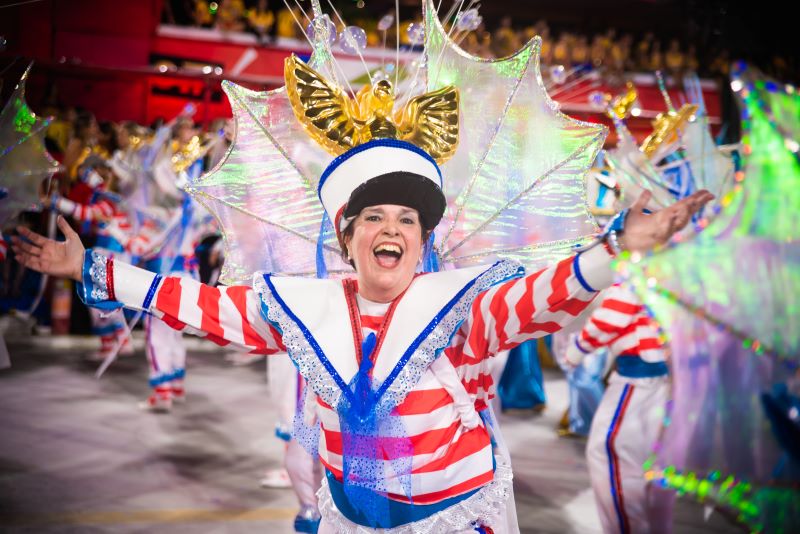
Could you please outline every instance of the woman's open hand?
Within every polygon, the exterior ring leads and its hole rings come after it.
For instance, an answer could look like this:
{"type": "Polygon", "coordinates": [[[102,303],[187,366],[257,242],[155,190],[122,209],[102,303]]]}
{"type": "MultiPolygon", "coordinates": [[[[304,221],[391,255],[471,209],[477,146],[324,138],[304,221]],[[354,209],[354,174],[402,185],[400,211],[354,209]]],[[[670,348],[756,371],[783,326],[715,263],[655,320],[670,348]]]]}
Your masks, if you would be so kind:
{"type": "Polygon", "coordinates": [[[17,236],[12,236],[12,248],[19,263],[30,269],[53,276],[70,278],[76,281],[81,281],[84,254],[85,250],[78,235],[69,225],[63,216],[59,216],[57,222],[58,227],[66,237],[66,241],[60,242],[47,238],[24,227],[17,227],[19,234],[28,240],[27,241],[17,236]]]}
{"type": "Polygon", "coordinates": [[[658,245],[664,244],[677,232],[686,226],[691,219],[692,215],[702,208],[705,204],[715,197],[707,190],[700,190],[668,207],[651,214],[644,213],[644,209],[652,194],[648,191],[643,192],[631,207],[626,219],[621,244],[627,250],[638,252],[645,252],[651,250],[658,245]]]}

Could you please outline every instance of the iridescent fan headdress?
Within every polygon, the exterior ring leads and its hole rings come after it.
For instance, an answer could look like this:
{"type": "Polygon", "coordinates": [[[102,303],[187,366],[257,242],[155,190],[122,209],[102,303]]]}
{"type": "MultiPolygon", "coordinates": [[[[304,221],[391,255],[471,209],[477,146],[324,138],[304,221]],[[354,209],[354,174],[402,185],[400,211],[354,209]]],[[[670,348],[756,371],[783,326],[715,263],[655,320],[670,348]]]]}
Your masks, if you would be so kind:
{"type": "MultiPolygon", "coordinates": [[[[380,75],[367,67],[369,86],[357,92],[332,52],[335,26],[316,0],[311,2],[313,19],[306,35],[314,51],[307,62],[289,59],[287,85],[274,91],[254,92],[225,81],[223,87],[231,102],[236,124],[236,138],[219,165],[186,188],[219,219],[226,245],[226,260],[220,278],[223,283],[245,283],[255,271],[311,276],[324,271],[332,275],[353,271],[342,259],[337,233],[360,206],[350,195],[362,184],[396,171],[416,173],[421,190],[392,191],[386,184],[358,197],[377,203],[397,203],[401,192],[431,201],[433,215],[425,226],[435,226],[427,247],[440,267],[464,267],[504,259],[517,260],[534,270],[570,254],[575,247],[592,239],[598,228],[587,207],[584,176],[602,145],[607,130],[601,125],[579,122],[564,115],[546,93],[539,66],[540,38],[535,38],[513,56],[489,61],[466,53],[456,42],[459,13],[441,22],[432,0],[424,0],[424,48],[420,56],[410,54],[380,75]]],[[[424,225],[427,208],[418,203],[424,225]]]]}

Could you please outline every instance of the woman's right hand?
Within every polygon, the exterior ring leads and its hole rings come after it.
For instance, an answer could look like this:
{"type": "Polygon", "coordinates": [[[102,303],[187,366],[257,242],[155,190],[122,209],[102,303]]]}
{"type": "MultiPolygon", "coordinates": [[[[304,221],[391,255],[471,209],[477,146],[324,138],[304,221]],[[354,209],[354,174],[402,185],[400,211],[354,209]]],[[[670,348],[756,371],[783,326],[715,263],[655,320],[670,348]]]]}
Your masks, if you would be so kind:
{"type": "Polygon", "coordinates": [[[63,216],[59,216],[57,222],[58,227],[66,237],[66,241],[60,242],[47,238],[21,226],[16,229],[27,241],[17,236],[12,236],[12,247],[17,261],[26,267],[42,273],[58,277],[65,277],[80,282],[82,278],[83,263],[85,250],[78,235],[69,225],[63,216]]]}

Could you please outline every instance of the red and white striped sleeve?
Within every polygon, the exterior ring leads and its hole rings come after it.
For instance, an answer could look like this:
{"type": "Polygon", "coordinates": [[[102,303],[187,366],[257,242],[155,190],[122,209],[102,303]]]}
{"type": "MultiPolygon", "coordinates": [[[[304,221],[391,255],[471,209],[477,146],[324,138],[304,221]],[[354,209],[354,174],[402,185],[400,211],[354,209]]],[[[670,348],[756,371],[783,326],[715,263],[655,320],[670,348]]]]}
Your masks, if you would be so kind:
{"type": "Polygon", "coordinates": [[[65,215],[69,215],[82,222],[92,222],[109,219],[115,214],[115,208],[112,202],[107,199],[102,198],[95,202],[88,204],[80,204],[66,198],[60,197],[55,200],[53,205],[56,210],[65,215]]]}
{"type": "Polygon", "coordinates": [[[8,243],[5,238],[6,237],[1,234],[0,235],[0,261],[4,261],[6,259],[7,255],[8,243]]]}
{"type": "MultiPolygon", "coordinates": [[[[510,349],[528,340],[554,333],[576,318],[596,296],[597,292],[609,286],[612,282],[611,257],[603,247],[595,247],[585,252],[563,260],[554,265],[532,274],[497,285],[480,295],[473,303],[472,315],[462,326],[459,333],[463,338],[463,357],[473,363],[504,350],[510,349]]],[[[468,361],[454,361],[454,366],[462,365],[468,361]]]]}
{"type": "Polygon", "coordinates": [[[614,285],[606,291],[602,302],[589,318],[581,331],[567,349],[566,358],[573,364],[579,363],[583,356],[602,347],[609,347],[615,356],[624,353],[640,355],[652,350],[657,351],[656,360],[664,360],[660,349],[662,345],[656,329],[652,325],[652,321],[643,311],[643,304],[631,289],[620,285],[614,285]]]}
{"type": "Polygon", "coordinates": [[[260,300],[252,288],[245,286],[211,287],[189,278],[177,277],[162,277],[151,272],[120,262],[106,260],[106,288],[109,300],[121,302],[127,307],[148,311],[176,330],[186,331],[208,339],[222,346],[232,344],[256,354],[270,354],[285,350],[279,332],[265,321],[260,312],[260,300]]]}

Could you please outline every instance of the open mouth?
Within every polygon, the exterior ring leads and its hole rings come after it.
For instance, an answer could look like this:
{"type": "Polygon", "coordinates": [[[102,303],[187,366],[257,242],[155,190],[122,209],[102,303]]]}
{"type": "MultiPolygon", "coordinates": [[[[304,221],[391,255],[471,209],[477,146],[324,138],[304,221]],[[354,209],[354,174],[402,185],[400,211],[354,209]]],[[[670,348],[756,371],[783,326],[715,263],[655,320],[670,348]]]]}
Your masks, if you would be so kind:
{"type": "Polygon", "coordinates": [[[392,268],[398,265],[403,254],[403,250],[399,245],[388,243],[381,243],[372,251],[379,265],[385,268],[392,268]]]}

